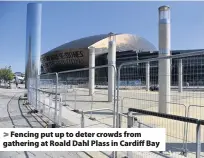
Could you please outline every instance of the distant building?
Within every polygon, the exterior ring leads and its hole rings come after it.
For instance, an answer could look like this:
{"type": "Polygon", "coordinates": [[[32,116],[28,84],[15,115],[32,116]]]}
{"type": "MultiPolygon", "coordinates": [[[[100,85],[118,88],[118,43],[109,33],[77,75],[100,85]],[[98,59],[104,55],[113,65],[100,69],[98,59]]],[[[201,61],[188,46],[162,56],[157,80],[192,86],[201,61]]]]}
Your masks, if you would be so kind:
{"type": "Polygon", "coordinates": [[[22,84],[23,82],[24,84],[25,78],[25,74],[20,72],[15,72],[14,75],[14,81],[16,82],[17,80],[17,82],[22,84]]]}
{"type": "MultiPolygon", "coordinates": [[[[107,57],[108,53],[108,34],[101,35],[97,35],[83,38],[66,43],[42,55],[41,56],[41,73],[49,73],[84,68],[89,66],[89,52],[88,47],[93,46],[96,50],[95,54],[96,58],[95,60],[96,66],[103,65],[107,65],[108,63],[107,57]]],[[[125,62],[155,58],[159,57],[158,51],[154,45],[147,40],[141,37],[135,35],[129,34],[116,34],[116,67],[125,62]]],[[[204,56],[195,57],[185,58],[183,61],[183,80],[187,82],[191,85],[204,84],[200,79],[204,78],[204,56]],[[191,84],[191,81],[196,82],[191,84]]],[[[141,64],[129,66],[128,70],[121,70],[121,80],[136,80],[141,81],[141,83],[145,82],[145,64],[141,64]]],[[[158,83],[158,62],[150,62],[150,83],[158,83]]],[[[178,82],[178,60],[174,58],[171,62],[171,70],[172,74],[171,76],[172,80],[171,81],[172,85],[179,83],[178,82]]],[[[88,71],[83,71],[85,72],[71,73],[63,77],[61,74],[60,78],[64,80],[71,80],[71,78],[76,81],[78,78],[84,78],[88,79],[88,71]]],[[[103,81],[107,81],[108,72],[106,68],[96,71],[96,80],[99,80],[99,78],[103,81]]],[[[171,53],[172,55],[191,52],[194,51],[204,51],[204,49],[199,49],[195,50],[172,50],[171,53]]]]}
{"type": "Polygon", "coordinates": [[[15,72],[14,74],[15,76],[19,76],[24,77],[26,75],[23,73],[19,72],[15,72]]]}

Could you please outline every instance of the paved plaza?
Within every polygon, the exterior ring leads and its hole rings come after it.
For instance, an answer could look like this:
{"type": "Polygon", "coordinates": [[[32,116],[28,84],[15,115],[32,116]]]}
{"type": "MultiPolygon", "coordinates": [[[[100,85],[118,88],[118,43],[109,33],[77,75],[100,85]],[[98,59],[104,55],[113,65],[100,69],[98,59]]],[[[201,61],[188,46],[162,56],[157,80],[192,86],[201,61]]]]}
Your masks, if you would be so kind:
{"type": "MultiPolygon", "coordinates": [[[[43,128],[45,127],[48,120],[46,117],[40,116],[37,114],[28,114],[29,110],[31,109],[27,106],[23,106],[23,101],[19,101],[19,96],[24,96],[25,91],[22,87],[21,85],[21,89],[1,89],[0,87],[0,111],[1,115],[0,120],[0,128],[43,128]]],[[[1,151],[0,154],[0,158],[91,158],[83,152],[54,152],[36,152],[26,151],[22,152],[18,151],[6,152],[1,151]]]]}
{"type": "MultiPolygon", "coordinates": [[[[89,118],[94,118],[96,119],[95,123],[89,119],[85,120],[85,127],[102,127],[100,126],[113,127],[113,112],[112,112],[114,104],[107,101],[108,99],[107,90],[97,90],[93,96],[89,96],[88,89],[79,88],[74,91],[70,90],[62,96],[63,104],[63,112],[62,116],[66,116],[68,109],[78,109],[84,111],[88,119],[89,118]],[[94,109],[102,109],[105,108],[109,108],[110,110],[107,109],[105,110],[89,112],[85,112],[94,109]]],[[[149,126],[141,126],[144,127],[159,127],[166,128],[167,136],[167,143],[180,143],[180,146],[176,146],[179,148],[177,152],[176,157],[183,157],[178,155],[180,150],[184,147],[182,142],[194,143],[196,142],[196,125],[188,123],[188,128],[189,129],[185,130],[187,125],[185,123],[168,119],[164,119],[156,117],[145,115],[137,115],[136,117],[143,123],[149,126]],[[186,141],[185,133],[187,131],[188,136],[186,141]]],[[[184,91],[180,93],[174,90],[171,93],[171,102],[169,103],[170,109],[170,114],[193,117],[193,118],[204,119],[204,107],[202,103],[204,103],[203,96],[204,96],[204,92],[194,91],[184,91]]],[[[120,90],[119,97],[119,112],[127,113],[128,108],[133,108],[142,109],[158,112],[158,92],[148,92],[144,90],[120,90]]],[[[122,116],[122,121],[121,128],[127,128],[127,118],[122,116]]],[[[195,153],[189,153],[187,157],[195,157],[195,153]]],[[[195,152],[195,144],[193,146],[194,150],[190,145],[188,148],[195,152]]],[[[73,117],[73,121],[80,126],[80,118],[77,123],[73,117]]],[[[201,138],[201,142],[204,143],[204,136],[202,133],[201,138]]],[[[202,132],[204,129],[204,127],[202,127],[202,132]]],[[[175,153],[176,150],[172,149],[175,153]]],[[[61,88],[61,93],[63,90],[61,88]]],[[[201,154],[204,156],[204,153],[201,154]]],[[[80,113],[78,117],[80,117],[80,113]]]]}
{"type": "MultiPolygon", "coordinates": [[[[108,102],[107,90],[103,89],[96,89],[96,90],[93,96],[89,96],[87,88],[78,88],[74,89],[58,89],[62,96],[62,116],[63,128],[81,128],[81,114],[73,111],[74,108],[84,112],[85,116],[84,123],[85,128],[109,128],[113,126],[113,109],[114,103],[108,102]],[[94,109],[104,109],[102,110],[98,110],[94,111],[94,109]],[[91,120],[90,118],[95,118],[95,120],[91,120]],[[91,108],[94,112],[90,112],[91,108]]],[[[26,91],[22,86],[20,89],[0,89],[1,111],[0,127],[5,128],[9,127],[14,128],[45,128],[50,121],[46,116],[38,114],[28,114],[32,107],[23,105],[23,101],[18,99],[21,95],[22,97],[26,91]]],[[[119,99],[119,111],[125,113],[127,112],[128,108],[132,107],[154,111],[158,111],[158,92],[148,92],[144,90],[120,90],[119,99]]],[[[185,91],[181,93],[172,90],[171,104],[170,102],[171,110],[171,114],[186,116],[185,110],[191,105],[199,105],[198,109],[192,106],[190,110],[190,117],[199,118],[203,119],[203,115],[200,115],[204,112],[202,107],[204,92],[192,91],[185,91]]],[[[167,131],[167,143],[183,143],[184,137],[184,123],[178,123],[180,122],[144,115],[137,115],[140,121],[144,123],[141,127],[146,127],[146,125],[153,127],[165,127],[167,131]]],[[[107,152],[103,151],[99,152],[36,152],[30,152],[0,152],[0,157],[11,158],[19,157],[18,158],[46,157],[59,158],[80,157],[87,158],[85,157],[104,158],[111,155],[111,152],[107,152]]],[[[118,156],[121,158],[126,155],[132,154],[133,157],[164,157],[157,153],[149,152],[118,152],[118,156]]],[[[195,125],[188,124],[188,142],[195,142],[195,125]]],[[[46,104],[54,107],[54,100],[52,96],[52,100],[50,105],[49,101],[49,97],[45,94],[40,94],[41,102],[45,101],[46,104]]],[[[178,154],[181,152],[176,152],[173,150],[170,152],[163,153],[167,156],[179,158],[184,156],[178,154]]],[[[121,128],[127,128],[127,118],[124,116],[122,120],[121,128]]],[[[195,157],[195,154],[189,153],[187,157],[195,157]]],[[[201,140],[204,143],[204,136],[202,133],[201,140]]],[[[46,113],[48,113],[48,109],[46,107],[46,113]]],[[[136,123],[134,128],[138,128],[136,123]]],[[[43,106],[39,103],[39,107],[43,106]]],[[[179,148],[183,148],[182,144],[179,148]]],[[[202,131],[204,130],[202,126],[202,131]]]]}

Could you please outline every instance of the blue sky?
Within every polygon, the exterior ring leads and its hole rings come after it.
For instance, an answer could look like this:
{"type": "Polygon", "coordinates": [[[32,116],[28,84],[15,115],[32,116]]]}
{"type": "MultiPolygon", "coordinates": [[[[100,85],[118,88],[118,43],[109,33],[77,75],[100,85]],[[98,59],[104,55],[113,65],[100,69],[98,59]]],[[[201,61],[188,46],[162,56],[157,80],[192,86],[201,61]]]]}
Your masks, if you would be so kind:
{"type": "MultiPolygon", "coordinates": [[[[162,5],[169,5],[171,8],[171,23],[172,21],[171,30],[172,31],[171,38],[171,45],[172,49],[195,49],[204,48],[204,2],[164,2],[158,2],[42,2],[42,39],[41,54],[42,54],[57,46],[75,39],[92,35],[112,32],[117,33],[129,33],[141,36],[147,39],[157,47],[158,47],[158,7],[162,5]]],[[[27,2],[0,2],[0,67],[8,66],[11,65],[14,72],[19,71],[24,72],[25,66],[25,53],[26,47],[25,43],[26,37],[26,6],[27,2]]]]}

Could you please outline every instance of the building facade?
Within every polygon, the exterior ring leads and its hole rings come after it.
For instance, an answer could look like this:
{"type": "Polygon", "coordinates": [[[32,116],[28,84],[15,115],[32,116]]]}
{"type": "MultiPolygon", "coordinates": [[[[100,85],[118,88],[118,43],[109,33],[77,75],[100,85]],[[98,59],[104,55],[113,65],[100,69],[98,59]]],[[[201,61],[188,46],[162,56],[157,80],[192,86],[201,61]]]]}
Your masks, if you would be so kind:
{"type": "MultiPolygon", "coordinates": [[[[59,72],[63,71],[76,69],[85,68],[89,66],[89,47],[94,46],[96,51],[95,54],[96,58],[95,59],[96,66],[107,65],[108,63],[107,54],[108,56],[108,34],[102,34],[83,38],[64,44],[46,53],[41,56],[41,72],[44,73],[59,72]]],[[[116,63],[117,67],[121,64],[126,62],[133,61],[149,59],[158,57],[158,52],[156,48],[152,43],[141,37],[135,35],[127,34],[116,34],[116,63]]],[[[204,85],[202,78],[204,78],[204,59],[202,55],[198,57],[185,58],[182,60],[183,68],[183,81],[187,82],[191,85],[204,85]]],[[[121,81],[139,81],[140,84],[145,84],[146,73],[145,67],[145,63],[140,63],[127,66],[121,69],[121,81]]],[[[73,82],[88,82],[88,71],[79,72],[81,71],[62,75],[60,77],[61,80],[73,82]]],[[[178,85],[178,66],[179,62],[178,59],[172,59],[171,62],[171,85],[178,85]]],[[[95,72],[96,80],[96,84],[99,83],[107,84],[108,76],[108,71],[107,67],[102,69],[97,69],[95,72]]],[[[150,62],[150,84],[158,84],[158,62],[156,61],[154,62],[150,62]]],[[[204,51],[203,49],[199,49],[195,50],[175,50],[171,51],[171,55],[174,55],[183,53],[187,53],[195,51],[204,51]]]]}

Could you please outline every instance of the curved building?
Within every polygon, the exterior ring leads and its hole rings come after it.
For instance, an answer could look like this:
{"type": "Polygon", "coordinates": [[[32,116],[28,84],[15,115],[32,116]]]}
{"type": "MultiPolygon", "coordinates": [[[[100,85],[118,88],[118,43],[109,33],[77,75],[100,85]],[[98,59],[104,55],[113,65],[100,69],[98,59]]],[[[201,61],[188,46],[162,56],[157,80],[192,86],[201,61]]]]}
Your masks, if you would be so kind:
{"type": "MultiPolygon", "coordinates": [[[[83,38],[64,44],[42,55],[41,56],[41,73],[57,72],[74,69],[84,68],[89,66],[89,47],[92,46],[96,48],[95,53],[96,57],[95,60],[96,66],[103,65],[107,65],[108,63],[107,54],[108,56],[108,40],[109,34],[102,34],[83,38]]],[[[145,39],[135,35],[127,34],[116,34],[116,64],[117,68],[121,63],[132,61],[141,60],[152,58],[157,58],[159,54],[154,45],[145,39]]],[[[204,66],[204,55],[197,57],[183,58],[183,80],[187,82],[191,85],[200,85],[200,79],[204,77],[204,72],[203,74],[204,66]],[[197,75],[194,75],[196,71],[197,75]]],[[[145,65],[141,63],[141,64],[129,66],[128,69],[121,70],[121,80],[127,80],[127,76],[129,80],[140,80],[145,84],[145,65]]],[[[88,81],[88,71],[84,71],[82,72],[78,72],[61,75],[61,80],[69,81],[72,77],[75,82],[78,78],[81,83],[82,79],[88,81]]],[[[171,85],[177,85],[178,81],[178,63],[179,63],[177,59],[173,59],[171,63],[171,85]]],[[[158,83],[158,62],[156,61],[150,63],[150,83],[158,83]]],[[[108,71],[106,67],[102,69],[98,69],[95,73],[96,78],[96,82],[107,82],[108,76],[108,71]]],[[[194,50],[173,50],[170,52],[172,56],[173,55],[184,53],[188,53],[198,51],[204,51],[204,49],[196,49],[194,50]]],[[[204,83],[202,80],[202,86],[204,83]]]]}
{"type": "MultiPolygon", "coordinates": [[[[87,49],[91,46],[95,47],[96,53],[95,51],[96,61],[96,66],[100,65],[104,65],[107,64],[108,42],[108,40],[109,34],[102,34],[100,35],[90,36],[69,42],[57,47],[42,55],[41,56],[42,70],[44,73],[53,72],[58,72],[73,69],[88,67],[89,63],[89,49],[87,49]]],[[[146,52],[151,53],[149,52],[156,51],[156,50],[155,46],[145,39],[141,37],[135,35],[129,34],[116,34],[116,51],[117,51],[116,55],[118,59],[120,55],[121,56],[126,57],[124,56],[130,57],[132,53],[135,57],[137,53],[143,52],[142,54],[146,52]]],[[[117,64],[120,61],[116,59],[117,64]]]]}

